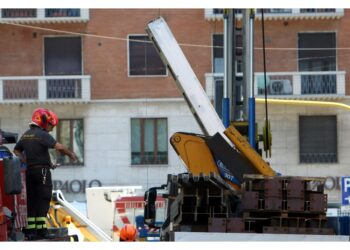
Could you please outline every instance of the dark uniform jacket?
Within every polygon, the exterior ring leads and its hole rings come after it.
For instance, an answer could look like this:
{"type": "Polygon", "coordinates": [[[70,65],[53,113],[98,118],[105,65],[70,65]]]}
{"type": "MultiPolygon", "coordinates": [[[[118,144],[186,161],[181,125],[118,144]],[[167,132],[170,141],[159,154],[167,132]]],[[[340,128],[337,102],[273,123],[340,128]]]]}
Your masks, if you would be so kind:
{"type": "Polygon", "coordinates": [[[14,149],[25,153],[26,161],[28,169],[32,166],[41,165],[52,166],[49,153],[49,148],[53,148],[57,142],[48,132],[35,125],[31,125],[29,130],[26,131],[22,136],[15,146],[14,149]]]}

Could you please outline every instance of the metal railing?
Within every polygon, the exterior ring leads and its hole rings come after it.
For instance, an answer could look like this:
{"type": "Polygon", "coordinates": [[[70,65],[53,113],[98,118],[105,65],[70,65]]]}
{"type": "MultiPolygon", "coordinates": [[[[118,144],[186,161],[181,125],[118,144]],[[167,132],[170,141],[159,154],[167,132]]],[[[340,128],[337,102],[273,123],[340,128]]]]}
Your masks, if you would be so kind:
{"type": "MultiPolygon", "coordinates": [[[[287,14],[292,13],[292,9],[278,8],[274,8],[272,9],[264,9],[264,15],[265,13],[268,14],[287,14]]],[[[257,9],[257,11],[256,12],[260,14],[262,12],[261,9],[257,9]]]]}
{"type": "Polygon", "coordinates": [[[54,17],[80,17],[80,9],[45,9],[45,17],[53,18],[54,17]]]}
{"type": "Polygon", "coordinates": [[[3,83],[3,98],[4,100],[23,99],[37,99],[38,97],[38,85],[37,80],[24,79],[22,80],[4,80],[3,83]]]}
{"type": "Polygon", "coordinates": [[[81,84],[81,79],[48,79],[47,82],[47,97],[48,99],[75,98],[81,98],[82,91],[81,84]]]}
{"type": "MultiPolygon", "coordinates": [[[[319,72],[267,72],[267,95],[284,96],[321,96],[345,96],[345,71],[321,71],[319,72]]],[[[255,73],[255,95],[265,95],[264,77],[263,73],[255,73]]]]}
{"type": "Polygon", "coordinates": [[[300,153],[300,162],[303,163],[336,163],[337,161],[337,153],[300,153]]]}
{"type": "MultiPolygon", "coordinates": [[[[266,77],[267,93],[270,97],[287,98],[293,98],[297,97],[302,98],[343,98],[345,95],[345,71],[321,71],[317,72],[267,72],[266,77]]],[[[206,93],[211,100],[214,100],[218,90],[216,87],[216,79],[223,79],[223,73],[205,73],[205,79],[206,93]]],[[[260,72],[256,72],[254,75],[254,92],[257,97],[265,95],[264,73],[260,72]]]]}
{"type": "Polygon", "coordinates": [[[4,18],[35,18],[37,15],[37,9],[1,9],[1,17],[4,18]]]}
{"type": "Polygon", "coordinates": [[[66,100],[73,101],[91,101],[91,95],[90,76],[22,76],[20,77],[0,77],[0,103],[23,102],[48,101],[66,100]]]}
{"type": "Polygon", "coordinates": [[[329,74],[325,75],[302,75],[301,78],[301,94],[336,94],[336,74],[329,74]]]}
{"type": "MultiPolygon", "coordinates": [[[[340,18],[344,16],[344,9],[337,8],[331,9],[301,9],[295,8],[291,9],[283,8],[277,9],[264,9],[265,18],[269,20],[280,19],[302,19],[306,18],[306,19],[329,18],[340,18]]],[[[223,9],[205,9],[204,15],[206,20],[223,20],[223,9]]],[[[241,9],[236,9],[236,19],[242,19],[242,13],[241,9]]],[[[256,9],[256,13],[255,18],[257,19],[261,19],[261,9],[256,9]]]]}
{"type": "Polygon", "coordinates": [[[336,11],[336,9],[329,8],[327,9],[300,9],[300,13],[335,13],[336,11]]]}
{"type": "Polygon", "coordinates": [[[61,22],[72,21],[79,22],[85,22],[89,20],[89,9],[68,8],[64,9],[55,9],[49,8],[51,9],[1,9],[0,14],[0,21],[13,22],[34,22],[38,21],[43,22],[47,21],[48,22],[54,21],[61,22]]]}

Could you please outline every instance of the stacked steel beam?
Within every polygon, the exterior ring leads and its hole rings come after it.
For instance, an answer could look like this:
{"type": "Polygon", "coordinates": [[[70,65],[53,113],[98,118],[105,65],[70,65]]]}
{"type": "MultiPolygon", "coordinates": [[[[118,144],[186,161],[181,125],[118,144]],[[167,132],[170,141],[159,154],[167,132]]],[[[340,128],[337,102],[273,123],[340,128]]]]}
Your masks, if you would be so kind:
{"type": "Polygon", "coordinates": [[[172,231],[207,232],[265,233],[306,234],[324,234],[333,235],[335,231],[327,226],[326,212],[327,206],[327,196],[324,192],[324,178],[293,177],[289,176],[266,177],[259,175],[245,175],[241,190],[237,193],[231,190],[223,180],[215,174],[205,175],[181,174],[177,175],[168,175],[168,201],[167,218],[162,228],[163,237],[172,231]]]}
{"type": "Polygon", "coordinates": [[[305,234],[334,234],[334,230],[327,226],[326,212],[327,208],[327,196],[324,192],[324,178],[300,177],[290,176],[268,177],[257,175],[247,175],[244,179],[241,192],[242,196],[242,215],[244,223],[244,229],[246,232],[267,233],[282,233],[305,234]]]}

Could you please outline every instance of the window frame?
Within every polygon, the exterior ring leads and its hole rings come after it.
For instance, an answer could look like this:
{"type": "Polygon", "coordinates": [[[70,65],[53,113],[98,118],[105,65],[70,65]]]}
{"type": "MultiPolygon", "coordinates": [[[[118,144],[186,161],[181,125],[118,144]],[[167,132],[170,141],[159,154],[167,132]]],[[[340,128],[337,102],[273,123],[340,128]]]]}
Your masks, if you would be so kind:
{"type": "Polygon", "coordinates": [[[140,150],[140,163],[133,163],[133,155],[134,151],[133,150],[132,143],[133,139],[131,134],[130,146],[130,165],[133,166],[143,166],[152,165],[157,166],[168,165],[169,163],[169,157],[168,134],[168,118],[166,117],[133,117],[131,118],[130,119],[130,134],[131,132],[132,134],[132,120],[139,120],[140,122],[140,138],[139,142],[140,150]],[[153,120],[153,128],[154,134],[153,139],[154,147],[153,154],[153,158],[154,158],[152,163],[149,163],[145,162],[144,158],[145,154],[145,124],[146,120],[153,120]],[[162,163],[156,163],[157,157],[157,153],[159,152],[158,141],[158,132],[157,121],[160,120],[165,120],[166,126],[166,132],[165,136],[166,140],[166,162],[162,163]]]}
{"type": "MultiPolygon", "coordinates": [[[[214,71],[216,70],[215,63],[215,59],[217,58],[221,58],[221,57],[215,57],[215,51],[216,49],[220,49],[221,48],[216,48],[217,45],[215,43],[216,39],[214,38],[217,37],[221,36],[224,44],[224,34],[220,33],[212,33],[212,46],[213,46],[211,51],[212,55],[212,72],[215,73],[222,73],[224,72],[214,71]]],[[[224,52],[222,47],[222,55],[223,53],[222,60],[224,60],[224,54],[223,54],[224,52]]],[[[223,44],[222,45],[223,47],[223,44]]]]}
{"type": "MultiPolygon", "coordinates": [[[[224,59],[225,61],[224,54],[224,47],[223,49],[224,43],[224,34],[222,33],[212,33],[212,48],[211,52],[212,56],[212,72],[215,74],[224,74],[224,59]],[[215,36],[221,36],[222,38],[222,57],[215,57],[215,49],[220,49],[215,47],[221,45],[216,45],[214,44],[215,38],[215,36]],[[215,58],[222,58],[223,62],[223,67],[222,72],[220,71],[214,71],[216,70],[215,63],[215,58]]],[[[234,61],[235,67],[235,75],[238,76],[243,76],[243,61],[240,61],[237,57],[240,57],[236,55],[236,58],[235,63],[234,61]],[[241,69],[241,71],[238,71],[238,69],[241,69]]],[[[236,41],[236,45],[237,47],[237,43],[236,41]]]]}
{"type": "MultiPolygon", "coordinates": [[[[301,71],[300,64],[300,60],[301,60],[299,52],[300,47],[299,44],[300,41],[299,40],[301,35],[306,34],[310,35],[311,34],[316,34],[325,33],[334,34],[335,38],[335,48],[334,46],[335,54],[335,58],[334,63],[335,61],[335,66],[333,71],[338,71],[338,59],[337,40],[337,32],[335,31],[303,31],[297,33],[297,40],[296,45],[298,49],[296,53],[297,59],[297,68],[298,72],[310,72],[310,70],[306,71],[305,70],[301,71]]],[[[318,70],[315,72],[323,72],[323,70],[318,70]]]]}
{"type": "MultiPolygon", "coordinates": [[[[56,162],[65,167],[74,166],[84,166],[85,164],[85,133],[84,129],[85,127],[83,118],[64,118],[59,120],[59,124],[55,128],[54,136],[56,139],[56,141],[63,144],[63,143],[60,138],[61,134],[61,127],[57,127],[61,125],[63,121],[70,121],[69,125],[70,129],[69,133],[70,133],[69,137],[70,145],[66,145],[64,144],[69,150],[72,150],[74,144],[74,140],[73,129],[74,121],[81,121],[82,127],[83,136],[82,155],[82,162],[80,162],[74,163],[69,157],[69,162],[67,163],[56,162]]],[[[55,159],[57,162],[57,157],[60,153],[55,151],[53,148],[50,154],[51,155],[55,155],[55,159]]],[[[61,156],[64,157],[68,157],[66,156],[61,156]]]]}
{"type": "Polygon", "coordinates": [[[66,75],[61,75],[53,74],[55,75],[47,74],[46,63],[46,56],[45,51],[46,47],[45,45],[45,41],[48,37],[50,39],[57,38],[80,38],[80,49],[81,47],[80,54],[80,60],[81,70],[80,68],[81,74],[78,75],[84,75],[84,53],[83,55],[84,47],[83,38],[82,36],[72,35],[74,36],[60,35],[44,35],[42,38],[42,65],[43,75],[46,76],[64,76],[66,75]]]}
{"type": "MultiPolygon", "coordinates": [[[[335,164],[339,163],[338,135],[338,120],[337,115],[330,114],[328,115],[299,115],[298,123],[299,129],[299,135],[298,133],[299,141],[299,164],[335,164]],[[314,154],[318,154],[316,153],[323,154],[335,154],[335,160],[323,161],[314,161],[302,160],[302,153],[306,153],[302,151],[302,142],[307,143],[307,141],[302,141],[302,132],[301,127],[302,129],[301,118],[303,118],[304,117],[311,118],[312,116],[315,120],[319,117],[327,118],[332,119],[333,122],[334,120],[334,126],[328,128],[330,129],[335,128],[335,130],[331,132],[334,133],[334,143],[332,146],[336,150],[333,152],[314,152],[314,154]]],[[[321,131],[320,131],[319,133],[326,133],[321,131]]],[[[321,123],[322,122],[318,123],[316,124],[321,124],[321,123]]],[[[324,121],[322,124],[325,124],[324,121]]],[[[303,133],[307,133],[307,130],[306,132],[303,133]]],[[[327,133],[329,134],[328,130],[327,133]]],[[[312,123],[315,124],[315,122],[312,123]]]]}
{"type": "MultiPolygon", "coordinates": [[[[130,64],[130,60],[131,56],[130,51],[130,42],[131,38],[129,37],[146,37],[148,38],[147,34],[128,34],[127,39],[127,64],[128,70],[127,68],[128,73],[128,77],[132,78],[149,77],[155,78],[156,77],[168,77],[168,70],[167,66],[163,63],[165,70],[165,74],[159,75],[146,75],[148,74],[142,75],[131,75],[130,72],[131,67],[130,64]]],[[[159,55],[158,55],[161,61],[162,61],[159,55]]],[[[157,49],[155,48],[154,48],[155,50],[157,49]]],[[[153,44],[152,45],[153,47],[153,44]]]]}

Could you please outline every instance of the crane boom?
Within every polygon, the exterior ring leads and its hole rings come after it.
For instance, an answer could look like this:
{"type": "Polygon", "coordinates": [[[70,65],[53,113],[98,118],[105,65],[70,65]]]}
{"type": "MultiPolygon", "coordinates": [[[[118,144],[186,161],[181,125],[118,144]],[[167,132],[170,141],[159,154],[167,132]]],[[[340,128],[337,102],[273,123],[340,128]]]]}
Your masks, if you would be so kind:
{"type": "MultiPolygon", "coordinates": [[[[221,175],[225,178],[225,174],[232,183],[232,175],[240,182],[242,182],[244,174],[261,174],[267,176],[274,176],[276,173],[252,147],[247,143],[245,138],[231,125],[226,129],[209,99],[201,84],[195,74],[171,31],[164,19],[160,17],[147,24],[146,31],[156,48],[163,62],[167,67],[175,80],[178,88],[183,95],[191,111],[202,130],[205,135],[211,137],[206,140],[206,146],[209,147],[221,175]]],[[[178,135],[177,140],[172,140],[172,145],[175,149],[180,157],[184,160],[190,173],[199,172],[203,172],[207,173],[214,168],[205,166],[193,156],[200,151],[199,143],[190,149],[181,150],[185,145],[189,145],[189,141],[183,142],[178,135]],[[194,159],[185,161],[191,157],[194,159]]]]}
{"type": "Polygon", "coordinates": [[[217,114],[201,84],[192,69],[184,54],[164,19],[161,17],[149,23],[146,29],[148,35],[157,49],[160,56],[175,80],[178,87],[190,108],[190,109],[202,130],[205,135],[209,135],[211,136],[218,132],[223,135],[225,128],[220,118],[217,114]]]}

